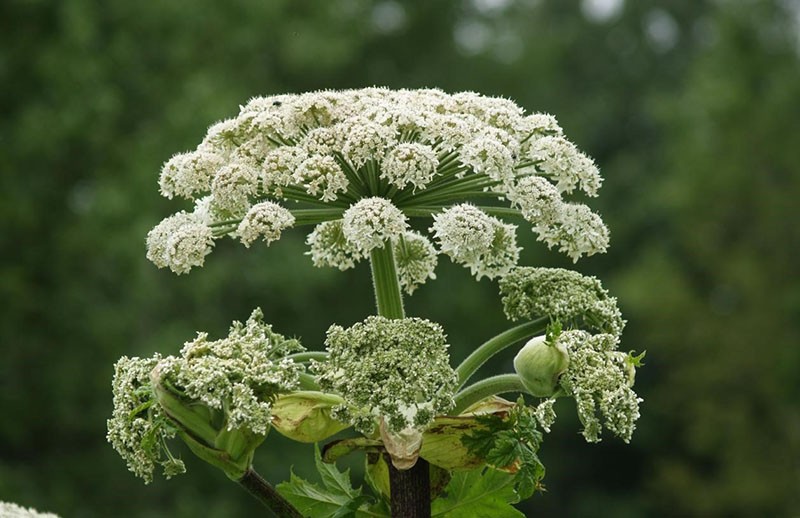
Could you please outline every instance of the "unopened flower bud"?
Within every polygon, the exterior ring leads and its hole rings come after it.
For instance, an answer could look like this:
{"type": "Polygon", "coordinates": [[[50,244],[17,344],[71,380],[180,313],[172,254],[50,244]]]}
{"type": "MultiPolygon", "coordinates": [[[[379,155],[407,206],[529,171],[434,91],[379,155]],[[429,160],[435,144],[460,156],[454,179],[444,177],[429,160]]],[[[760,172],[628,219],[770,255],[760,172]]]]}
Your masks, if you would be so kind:
{"type": "Polygon", "coordinates": [[[515,370],[530,393],[535,396],[542,397],[548,397],[554,394],[558,385],[558,378],[567,368],[569,364],[569,356],[565,347],[556,340],[550,343],[544,335],[532,339],[519,351],[514,360],[515,370]]]}

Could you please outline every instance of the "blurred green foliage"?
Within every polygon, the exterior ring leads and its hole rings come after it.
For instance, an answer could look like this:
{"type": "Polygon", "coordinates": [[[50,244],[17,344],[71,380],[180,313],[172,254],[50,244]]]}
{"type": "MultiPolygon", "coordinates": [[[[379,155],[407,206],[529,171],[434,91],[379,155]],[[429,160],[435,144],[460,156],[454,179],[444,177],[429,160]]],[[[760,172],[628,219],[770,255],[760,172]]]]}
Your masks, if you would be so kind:
{"type": "MultiPolygon", "coordinates": [[[[280,333],[299,336],[308,348],[318,349],[331,322],[348,325],[373,311],[367,267],[344,273],[312,268],[299,231],[268,248],[221,243],[204,268],[180,277],[158,270],[144,259],[145,232],[177,206],[158,197],[156,181],[161,163],[174,153],[196,146],[210,123],[231,115],[252,95],[374,85],[470,90],[513,98],[529,110],[555,113],[569,136],[600,163],[607,182],[595,206],[612,229],[612,251],[578,263],[580,272],[598,275],[619,299],[629,323],[622,346],[649,352],[636,387],[645,400],[639,429],[630,447],[610,438],[599,445],[584,444],[568,403],[557,407],[561,417],[542,449],[550,491],[527,502],[523,511],[532,516],[788,516],[800,513],[800,228],[800,122],[800,4],[795,0],[572,0],[370,1],[207,0],[159,2],[7,0],[0,4],[0,225],[0,498],[73,517],[239,516],[260,511],[254,500],[185,451],[189,474],[145,488],[104,440],[113,362],[121,355],[173,354],[200,329],[219,335],[259,304],[280,333]]],[[[439,322],[447,329],[456,359],[505,326],[495,283],[474,283],[463,270],[441,262],[438,278],[408,301],[408,311],[439,322]]],[[[272,434],[257,454],[256,465],[273,483],[287,478],[291,464],[301,474],[310,472],[313,452],[272,434]]],[[[570,266],[535,243],[532,234],[520,233],[526,265],[570,266]]],[[[510,356],[486,368],[509,372],[510,356]]]]}

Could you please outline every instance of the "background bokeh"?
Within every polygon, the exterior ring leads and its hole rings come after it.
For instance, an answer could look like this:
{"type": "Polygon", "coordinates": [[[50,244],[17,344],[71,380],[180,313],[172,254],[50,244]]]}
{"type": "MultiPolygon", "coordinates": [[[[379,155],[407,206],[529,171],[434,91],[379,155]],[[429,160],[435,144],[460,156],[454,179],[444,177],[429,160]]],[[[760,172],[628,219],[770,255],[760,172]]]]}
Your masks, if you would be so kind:
{"type": "MultiPolygon", "coordinates": [[[[647,351],[647,364],[636,380],[644,402],[638,432],[628,447],[610,436],[598,445],[585,445],[569,401],[558,403],[561,417],[542,449],[548,490],[520,507],[530,516],[609,517],[667,516],[740,517],[800,515],[800,268],[800,3],[796,0],[587,0],[331,1],[263,0],[132,2],[125,0],[3,0],[0,11],[0,498],[74,517],[220,517],[257,515],[259,505],[220,473],[187,454],[188,475],[144,486],[105,441],[105,420],[110,414],[112,364],[121,355],[173,354],[201,328],[217,336],[259,304],[279,332],[300,337],[308,348],[318,349],[331,322],[349,325],[373,311],[367,265],[345,273],[312,268],[299,230],[270,247],[220,242],[204,267],[182,277],[155,268],[143,257],[145,232],[180,205],[158,197],[156,180],[162,163],[174,153],[196,146],[210,123],[237,113],[238,105],[254,95],[376,85],[470,90],[512,98],[528,110],[555,113],[569,137],[598,161],[607,181],[593,204],[613,230],[611,252],[579,261],[578,271],[599,276],[618,299],[629,322],[622,347],[647,351]]],[[[495,284],[441,261],[437,281],[422,287],[407,303],[409,313],[439,321],[449,333],[455,359],[505,327],[495,284]]],[[[298,447],[274,434],[257,453],[256,467],[275,483],[287,478],[291,467],[308,476],[312,448],[298,447]]],[[[526,264],[571,266],[521,230],[526,264]]],[[[509,371],[512,353],[486,370],[509,371]]]]}

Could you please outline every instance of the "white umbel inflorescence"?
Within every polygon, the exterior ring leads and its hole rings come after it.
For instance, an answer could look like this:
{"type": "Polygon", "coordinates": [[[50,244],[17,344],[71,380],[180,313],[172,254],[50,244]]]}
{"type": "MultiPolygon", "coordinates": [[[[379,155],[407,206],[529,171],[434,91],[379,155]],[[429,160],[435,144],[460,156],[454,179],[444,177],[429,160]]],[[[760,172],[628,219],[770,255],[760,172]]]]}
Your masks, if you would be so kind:
{"type": "MultiPolygon", "coordinates": [[[[583,204],[563,200],[578,189],[594,197],[603,182],[595,163],[566,138],[553,115],[526,112],[511,100],[465,92],[449,94],[437,89],[399,90],[369,88],[253,98],[240,108],[239,115],[212,125],[197,149],[173,156],[164,164],[159,181],[161,193],[167,198],[180,197],[195,201],[195,212],[212,231],[212,239],[229,235],[249,246],[251,238],[242,239],[254,222],[251,208],[269,202],[302,212],[302,224],[316,224],[334,219],[367,199],[384,198],[408,217],[430,217],[452,207],[490,198],[512,205],[503,215],[520,211],[543,242],[575,259],[605,251],[609,234],[599,217],[583,204]],[[297,210],[284,201],[304,203],[297,210]]],[[[473,236],[437,236],[443,253],[472,270],[476,278],[501,276],[518,257],[513,226],[482,216],[462,229],[473,236]]],[[[359,223],[349,216],[343,227],[348,244],[329,255],[319,249],[321,231],[334,229],[329,225],[314,229],[308,239],[316,264],[348,268],[361,255],[376,247],[377,239],[396,239],[405,229],[385,227],[388,232],[357,234],[351,224],[359,223]]],[[[173,270],[183,273],[200,262],[176,263],[173,270]]],[[[264,227],[268,243],[280,235],[271,228],[264,227]]],[[[158,265],[172,264],[158,254],[148,254],[158,265]]],[[[445,216],[431,227],[438,230],[449,219],[445,216]]]]}

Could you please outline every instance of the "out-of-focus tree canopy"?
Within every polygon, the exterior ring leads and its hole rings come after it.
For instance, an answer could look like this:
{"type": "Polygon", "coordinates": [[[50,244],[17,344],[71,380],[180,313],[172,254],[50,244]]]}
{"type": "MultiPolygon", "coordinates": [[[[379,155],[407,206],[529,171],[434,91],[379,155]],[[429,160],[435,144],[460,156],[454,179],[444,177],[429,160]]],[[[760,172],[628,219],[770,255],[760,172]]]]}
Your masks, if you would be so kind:
{"type": "MultiPolygon", "coordinates": [[[[259,305],[279,333],[298,336],[309,349],[320,349],[324,331],[332,322],[348,325],[374,311],[367,266],[343,273],[313,268],[298,230],[270,247],[221,243],[203,268],[181,277],[157,269],[144,258],[144,235],[177,205],[158,196],[156,181],[161,164],[174,153],[195,147],[211,122],[236,114],[239,104],[256,95],[375,85],[470,90],[513,98],[528,110],[555,113],[570,137],[599,162],[606,180],[599,199],[591,201],[612,229],[612,247],[608,255],[581,260],[576,269],[599,276],[617,297],[629,322],[622,348],[649,351],[636,388],[645,400],[638,432],[630,446],[608,437],[598,446],[583,443],[575,417],[561,420],[542,446],[549,490],[524,504],[530,516],[787,516],[800,513],[800,280],[797,262],[800,249],[800,122],[800,4],[795,0],[597,0],[329,1],[129,2],[6,0],[0,6],[0,202],[0,498],[70,516],[237,516],[260,511],[255,500],[186,452],[188,475],[143,486],[104,440],[113,362],[121,355],[172,354],[199,329],[218,335],[259,305]]],[[[458,358],[505,326],[495,282],[473,282],[465,271],[442,262],[437,281],[420,289],[407,303],[409,312],[442,323],[458,358]]],[[[313,452],[272,434],[257,453],[256,464],[273,483],[288,478],[290,467],[309,473],[313,452]]],[[[521,233],[525,264],[571,266],[567,261],[521,233]]],[[[511,355],[486,368],[509,372],[511,355]]],[[[575,413],[566,403],[556,408],[565,417],[575,413]]]]}

